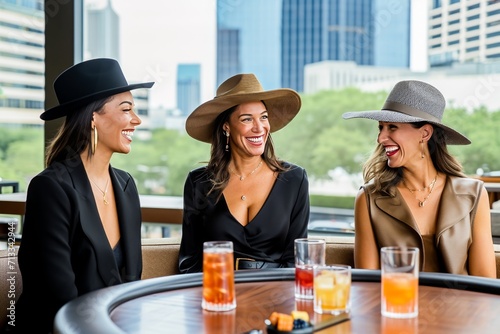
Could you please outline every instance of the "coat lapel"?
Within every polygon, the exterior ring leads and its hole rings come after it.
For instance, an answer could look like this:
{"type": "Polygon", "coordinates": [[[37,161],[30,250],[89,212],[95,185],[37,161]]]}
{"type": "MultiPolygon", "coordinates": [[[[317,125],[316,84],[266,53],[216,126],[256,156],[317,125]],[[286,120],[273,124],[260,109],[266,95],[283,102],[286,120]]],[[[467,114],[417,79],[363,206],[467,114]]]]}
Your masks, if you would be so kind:
{"type": "Polygon", "coordinates": [[[436,230],[436,238],[438,242],[442,234],[455,225],[465,220],[466,217],[470,215],[470,211],[474,206],[474,199],[471,195],[470,188],[466,191],[461,190],[458,182],[460,179],[448,177],[444,187],[439,208],[436,230]]]}
{"type": "Polygon", "coordinates": [[[419,230],[417,225],[413,217],[409,208],[403,199],[400,193],[396,187],[396,196],[392,197],[387,195],[382,195],[374,199],[376,206],[386,214],[403,223],[407,225],[414,230],[418,232],[419,230]]]}
{"type": "MultiPolygon", "coordinates": [[[[95,251],[97,255],[97,269],[103,281],[107,286],[119,283],[121,280],[111,247],[107,238],[100,218],[92,191],[90,183],[83,165],[79,159],[80,163],[72,168],[71,175],[74,188],[78,194],[80,222],[84,233],[87,237],[95,251]]],[[[113,174],[111,177],[114,186],[113,174]]]]}
{"type": "Polygon", "coordinates": [[[114,190],[121,236],[121,245],[123,250],[125,262],[125,274],[124,279],[128,281],[140,279],[137,275],[137,265],[142,263],[141,253],[133,247],[141,244],[140,226],[142,221],[140,207],[135,186],[132,179],[129,174],[123,173],[117,174],[114,169],[110,167],[110,173],[114,190]]]}

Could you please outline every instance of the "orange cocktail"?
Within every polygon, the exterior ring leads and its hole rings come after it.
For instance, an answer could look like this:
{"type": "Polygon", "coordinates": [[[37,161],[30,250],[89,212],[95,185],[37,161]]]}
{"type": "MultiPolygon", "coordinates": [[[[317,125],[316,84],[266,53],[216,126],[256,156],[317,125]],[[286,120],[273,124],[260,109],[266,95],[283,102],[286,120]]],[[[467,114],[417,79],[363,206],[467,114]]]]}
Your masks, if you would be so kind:
{"type": "Polygon", "coordinates": [[[230,248],[213,242],[206,242],[204,246],[203,263],[203,294],[202,307],[207,310],[212,311],[226,311],[234,309],[236,306],[234,280],[234,266],[232,244],[230,248]]]}
{"type": "Polygon", "coordinates": [[[418,314],[418,277],[416,277],[411,273],[385,273],[382,277],[382,309],[384,314],[393,317],[406,317],[418,314]]]}

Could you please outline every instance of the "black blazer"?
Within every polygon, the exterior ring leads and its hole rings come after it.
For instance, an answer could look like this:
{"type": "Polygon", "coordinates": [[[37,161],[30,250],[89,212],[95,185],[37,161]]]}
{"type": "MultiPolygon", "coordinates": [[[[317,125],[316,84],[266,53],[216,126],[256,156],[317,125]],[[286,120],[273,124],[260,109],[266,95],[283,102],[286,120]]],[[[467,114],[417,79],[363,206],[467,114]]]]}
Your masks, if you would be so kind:
{"type": "Polygon", "coordinates": [[[23,291],[16,305],[16,331],[27,326],[31,331],[38,328],[40,333],[46,333],[52,330],[52,325],[55,314],[65,303],[85,293],[124,282],[140,280],[142,269],[141,242],[141,215],[139,197],[133,178],[126,172],[110,167],[111,180],[115,196],[119,222],[124,262],[124,270],[119,272],[112,249],[107,239],[101,222],[88,178],[80,157],[53,164],[38,175],[30,182],[27,194],[26,211],[22,234],[22,240],[18,256],[19,267],[23,280],[23,291]]]}

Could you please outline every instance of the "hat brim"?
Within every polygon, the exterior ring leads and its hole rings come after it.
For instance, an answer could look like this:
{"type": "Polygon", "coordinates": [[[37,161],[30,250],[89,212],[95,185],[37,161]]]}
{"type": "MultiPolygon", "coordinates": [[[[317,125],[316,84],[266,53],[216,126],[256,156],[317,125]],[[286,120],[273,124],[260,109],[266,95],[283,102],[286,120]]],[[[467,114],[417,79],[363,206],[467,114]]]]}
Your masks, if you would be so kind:
{"type": "Polygon", "coordinates": [[[237,105],[248,102],[263,101],[267,109],[271,132],[275,132],[281,129],[289,123],[296,115],[299,111],[301,106],[301,100],[299,95],[293,90],[284,88],[280,89],[252,93],[236,94],[228,96],[220,96],[204,103],[195,109],[189,116],[186,121],[186,132],[193,138],[200,141],[208,143],[212,142],[213,129],[217,116],[226,110],[237,105]]]}
{"type": "Polygon", "coordinates": [[[362,118],[369,119],[383,122],[406,123],[422,122],[422,121],[430,123],[443,129],[445,133],[446,143],[450,145],[468,145],[472,143],[467,137],[447,126],[440,123],[417,117],[407,115],[400,112],[389,110],[374,110],[370,111],[347,112],[342,115],[343,119],[362,118]]]}
{"type": "Polygon", "coordinates": [[[124,92],[140,88],[151,88],[155,82],[147,82],[145,83],[132,84],[127,86],[117,87],[112,89],[106,90],[85,96],[78,99],[67,102],[51,108],[47,110],[40,115],[40,118],[45,121],[52,120],[62,117],[66,116],[77,108],[83,107],[93,101],[110,96],[124,92]]]}

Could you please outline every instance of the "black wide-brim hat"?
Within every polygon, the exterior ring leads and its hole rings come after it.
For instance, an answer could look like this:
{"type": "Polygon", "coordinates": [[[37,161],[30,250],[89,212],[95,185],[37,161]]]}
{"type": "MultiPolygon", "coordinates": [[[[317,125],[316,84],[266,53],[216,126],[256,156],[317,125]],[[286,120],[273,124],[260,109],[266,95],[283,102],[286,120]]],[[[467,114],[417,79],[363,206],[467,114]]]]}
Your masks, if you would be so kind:
{"type": "Polygon", "coordinates": [[[421,122],[424,121],[441,128],[444,132],[446,144],[453,145],[467,145],[472,143],[467,137],[441,122],[447,101],[438,89],[427,83],[415,80],[399,81],[394,87],[388,96],[381,110],[364,111],[356,112],[347,112],[342,115],[344,119],[359,118],[364,118],[384,122],[407,123],[421,122]]]}
{"type": "Polygon", "coordinates": [[[139,88],[149,88],[153,86],[154,82],[139,83],[129,85],[121,69],[119,64],[116,60],[107,58],[98,58],[76,64],[62,72],[54,81],[54,89],[59,103],[60,104],[43,112],[40,117],[43,120],[51,120],[66,116],[80,108],[96,100],[139,88]]]}

